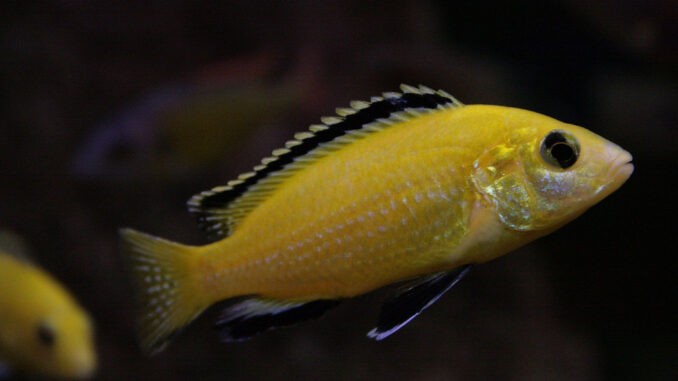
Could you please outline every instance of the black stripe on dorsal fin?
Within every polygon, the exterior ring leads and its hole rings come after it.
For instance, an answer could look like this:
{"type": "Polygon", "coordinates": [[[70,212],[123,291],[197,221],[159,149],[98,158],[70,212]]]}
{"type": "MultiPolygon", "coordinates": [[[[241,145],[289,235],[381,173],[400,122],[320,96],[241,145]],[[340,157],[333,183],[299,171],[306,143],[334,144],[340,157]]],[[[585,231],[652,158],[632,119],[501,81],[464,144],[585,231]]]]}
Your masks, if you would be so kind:
{"type": "Polygon", "coordinates": [[[361,101],[353,101],[350,108],[338,108],[336,116],[321,118],[322,124],[311,125],[308,130],[295,134],[294,139],[287,142],[284,147],[273,151],[272,156],[266,157],[251,172],[245,173],[223,186],[216,187],[193,196],[188,202],[188,210],[197,217],[199,226],[208,233],[211,238],[218,239],[229,235],[239,220],[263,200],[287,176],[281,176],[275,181],[271,180],[261,192],[250,194],[247,201],[235,207],[232,203],[252,191],[255,185],[259,185],[273,174],[288,168],[297,159],[303,156],[313,154],[319,158],[326,153],[319,152],[318,148],[336,140],[340,137],[362,130],[369,132],[376,131],[385,126],[402,119],[401,112],[438,109],[462,106],[461,102],[442,90],[435,91],[425,86],[414,87],[401,84],[402,93],[388,92],[379,97],[373,97],[369,102],[361,101]]]}

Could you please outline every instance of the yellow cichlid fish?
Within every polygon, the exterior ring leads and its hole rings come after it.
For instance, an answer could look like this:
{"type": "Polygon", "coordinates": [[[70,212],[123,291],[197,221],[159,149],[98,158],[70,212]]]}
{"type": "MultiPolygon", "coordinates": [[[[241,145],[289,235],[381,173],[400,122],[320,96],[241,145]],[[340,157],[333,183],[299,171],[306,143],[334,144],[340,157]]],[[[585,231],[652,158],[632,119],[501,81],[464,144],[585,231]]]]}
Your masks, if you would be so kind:
{"type": "Polygon", "coordinates": [[[239,341],[271,328],[316,317],[343,299],[356,296],[395,282],[414,280],[384,305],[377,324],[368,336],[378,341],[390,335],[427,308],[466,274],[471,265],[494,259],[562,226],[620,187],[632,173],[631,155],[616,145],[587,130],[530,111],[491,105],[464,105],[445,92],[402,85],[402,93],[386,93],[367,102],[353,101],[350,108],[337,109],[338,116],[323,118],[323,124],[311,126],[249,172],[223,186],[198,194],[188,201],[189,210],[196,215],[202,228],[220,240],[205,246],[186,246],[124,228],[121,233],[144,307],[140,322],[142,348],[150,354],[161,350],[178,331],[214,303],[234,297],[245,298],[225,309],[217,323],[223,341],[239,341]]]}
{"type": "Polygon", "coordinates": [[[87,314],[61,285],[45,272],[30,263],[22,252],[23,245],[10,233],[0,232],[0,303],[0,362],[6,363],[9,368],[23,373],[62,378],[86,378],[92,376],[96,367],[96,355],[93,343],[92,325],[87,314]]]}

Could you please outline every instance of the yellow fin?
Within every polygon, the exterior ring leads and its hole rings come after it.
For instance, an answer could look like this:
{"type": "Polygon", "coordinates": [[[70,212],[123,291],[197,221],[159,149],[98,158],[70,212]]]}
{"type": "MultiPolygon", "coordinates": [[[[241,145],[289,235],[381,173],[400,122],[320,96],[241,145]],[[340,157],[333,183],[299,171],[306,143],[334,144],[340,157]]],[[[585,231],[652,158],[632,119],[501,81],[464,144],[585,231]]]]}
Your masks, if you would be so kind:
{"type": "Polygon", "coordinates": [[[200,300],[200,293],[196,292],[189,263],[195,247],[175,243],[130,229],[120,229],[120,235],[122,239],[123,251],[130,265],[141,310],[139,322],[139,331],[142,350],[149,355],[161,351],[176,335],[180,330],[198,316],[208,305],[200,300]]]}
{"type": "Polygon", "coordinates": [[[388,92],[379,97],[372,97],[370,102],[354,101],[350,103],[351,107],[339,109],[338,116],[322,117],[323,124],[311,126],[308,131],[295,134],[295,139],[287,142],[284,148],[274,150],[272,156],[263,159],[260,165],[255,166],[254,171],[241,175],[226,185],[202,192],[192,197],[188,202],[188,210],[197,216],[199,226],[213,238],[220,239],[230,235],[242,218],[255,208],[273,192],[288,178],[301,169],[321,158],[371,133],[376,132],[391,125],[417,116],[422,112],[430,112],[438,109],[463,106],[460,102],[442,91],[434,91],[424,86],[416,87],[401,85],[402,93],[388,92]]]}

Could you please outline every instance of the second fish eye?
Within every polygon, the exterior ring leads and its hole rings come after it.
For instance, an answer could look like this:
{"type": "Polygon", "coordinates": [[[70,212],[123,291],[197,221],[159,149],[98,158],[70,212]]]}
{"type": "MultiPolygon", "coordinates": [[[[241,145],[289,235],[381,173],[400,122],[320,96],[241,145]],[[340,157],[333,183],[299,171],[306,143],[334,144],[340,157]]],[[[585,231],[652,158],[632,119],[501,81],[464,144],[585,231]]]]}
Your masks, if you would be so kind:
{"type": "Polygon", "coordinates": [[[567,169],[576,163],[579,155],[579,146],[575,138],[563,131],[556,130],[551,132],[543,139],[540,149],[540,153],[543,159],[549,164],[558,168],[567,169]]]}
{"type": "Polygon", "coordinates": [[[53,346],[56,340],[56,336],[54,330],[46,324],[39,324],[37,331],[37,336],[41,344],[48,348],[53,346]]]}

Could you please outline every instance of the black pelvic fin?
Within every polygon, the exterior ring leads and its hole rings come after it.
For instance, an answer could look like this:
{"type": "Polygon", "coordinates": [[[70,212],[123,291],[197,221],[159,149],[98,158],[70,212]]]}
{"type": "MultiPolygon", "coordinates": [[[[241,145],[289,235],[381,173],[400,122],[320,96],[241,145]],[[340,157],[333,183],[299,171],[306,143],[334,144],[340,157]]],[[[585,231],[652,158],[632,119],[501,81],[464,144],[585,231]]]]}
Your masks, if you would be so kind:
{"type": "Polygon", "coordinates": [[[382,307],[378,320],[377,326],[366,335],[373,340],[381,340],[389,336],[404,326],[439,299],[443,294],[451,288],[467,274],[472,265],[466,265],[447,273],[438,273],[416,281],[414,283],[400,289],[396,295],[386,301],[382,307]]]}
{"type": "Polygon", "coordinates": [[[318,318],[331,308],[338,304],[340,300],[316,300],[308,302],[292,302],[255,299],[248,299],[225,309],[215,324],[215,328],[220,330],[220,339],[224,342],[244,341],[260,333],[276,328],[295,324],[304,321],[318,318]]]}

